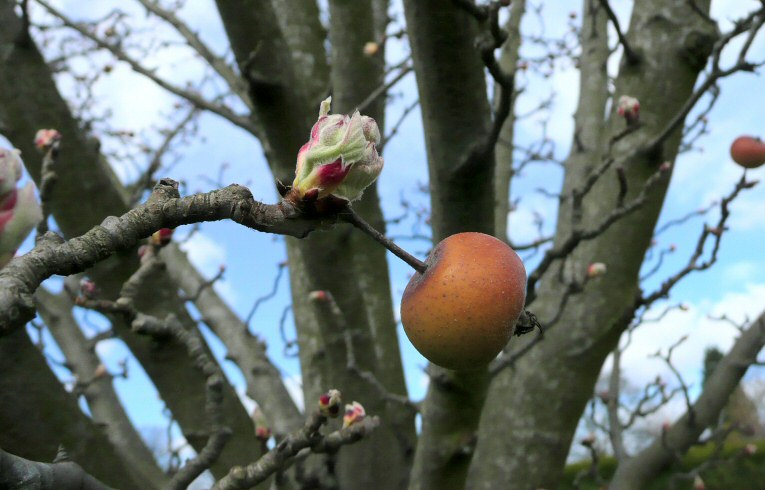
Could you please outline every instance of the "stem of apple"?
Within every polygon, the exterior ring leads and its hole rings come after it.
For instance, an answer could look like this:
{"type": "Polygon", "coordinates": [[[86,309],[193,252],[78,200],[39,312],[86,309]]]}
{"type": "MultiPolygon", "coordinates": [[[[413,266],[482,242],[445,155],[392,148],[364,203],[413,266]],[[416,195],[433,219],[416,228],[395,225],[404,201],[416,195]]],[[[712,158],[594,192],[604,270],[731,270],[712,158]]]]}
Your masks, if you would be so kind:
{"type": "Polygon", "coordinates": [[[382,245],[421,274],[423,274],[427,268],[427,264],[421,261],[407,252],[374,228],[368,223],[349,206],[347,206],[346,210],[340,214],[341,219],[351,224],[369,236],[382,245]]]}

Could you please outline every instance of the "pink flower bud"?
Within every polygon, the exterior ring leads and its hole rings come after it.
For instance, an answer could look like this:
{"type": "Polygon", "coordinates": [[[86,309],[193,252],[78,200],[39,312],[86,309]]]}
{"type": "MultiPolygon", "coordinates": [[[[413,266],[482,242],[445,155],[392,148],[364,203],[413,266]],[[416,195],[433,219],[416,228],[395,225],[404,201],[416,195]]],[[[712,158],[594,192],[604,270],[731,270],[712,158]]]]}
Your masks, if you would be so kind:
{"type": "Polygon", "coordinates": [[[679,306],[679,308],[680,310],[686,312],[684,311],[689,311],[689,306],[683,303],[682,302],[679,306]]]}
{"type": "Polygon", "coordinates": [[[252,414],[252,419],[254,423],[255,427],[255,437],[263,442],[266,442],[271,436],[271,430],[265,416],[260,407],[256,407],[252,414]]]}
{"type": "Polygon", "coordinates": [[[749,443],[744,446],[743,451],[744,455],[749,456],[754,455],[757,451],[757,447],[754,443],[749,443]]]}
{"type": "Polygon", "coordinates": [[[659,168],[660,172],[666,172],[670,170],[671,168],[671,162],[667,161],[666,161],[662,163],[659,168]]]}
{"type": "Polygon", "coordinates": [[[256,437],[260,440],[267,441],[271,436],[271,429],[268,427],[261,426],[257,426],[255,430],[256,437]]]}
{"type": "Polygon", "coordinates": [[[343,429],[359,422],[364,419],[366,415],[364,407],[358,402],[355,401],[350,404],[345,405],[345,413],[343,419],[343,429]]]}
{"type": "Polygon", "coordinates": [[[83,298],[88,299],[93,299],[97,294],[97,287],[94,281],[84,276],[80,281],[80,294],[83,298]]]}
{"type": "Polygon", "coordinates": [[[328,392],[320,396],[319,401],[319,410],[324,416],[333,418],[338,416],[340,412],[341,394],[339,390],[331,389],[328,392]]]}
{"type": "Polygon", "coordinates": [[[661,427],[663,432],[665,433],[669,431],[671,427],[671,425],[668,421],[664,421],[666,422],[663,422],[661,427]]]}
{"type": "Polygon", "coordinates": [[[318,291],[313,291],[309,293],[309,300],[314,301],[328,301],[330,298],[330,294],[328,291],[320,290],[316,290],[318,291]]]}
{"type": "Polygon", "coordinates": [[[588,268],[587,273],[588,278],[593,278],[598,277],[604,275],[607,271],[607,266],[603,263],[598,262],[596,263],[591,263],[588,268]]]}
{"type": "Polygon", "coordinates": [[[46,150],[57,141],[61,140],[61,134],[57,130],[53,129],[41,129],[37,131],[34,139],[34,143],[37,148],[42,151],[46,150]]]}
{"type": "Polygon", "coordinates": [[[19,150],[11,150],[0,147],[0,196],[4,195],[15,188],[16,184],[23,174],[23,169],[19,150]]]}
{"type": "Polygon", "coordinates": [[[15,252],[30,232],[42,218],[41,208],[35,197],[34,186],[30,181],[21,190],[15,187],[22,174],[22,166],[18,151],[0,148],[0,268],[4,267],[13,257],[15,252]]]}
{"type": "Polygon", "coordinates": [[[174,230],[170,228],[162,228],[153,234],[152,234],[149,240],[152,245],[156,246],[161,247],[165,246],[170,243],[174,230]]]}
{"type": "Polygon", "coordinates": [[[626,95],[622,95],[619,99],[617,107],[617,112],[619,116],[624,117],[628,124],[633,124],[639,120],[639,113],[640,105],[637,98],[626,95]]]}
{"type": "Polygon", "coordinates": [[[380,139],[379,129],[374,119],[362,115],[357,111],[352,116],[345,115],[329,114],[331,98],[327,98],[321,105],[319,117],[311,131],[310,141],[303,145],[298,153],[295,179],[293,183],[293,190],[301,200],[310,196],[319,199],[331,195],[350,201],[358,199],[365,188],[371,184],[379,175],[383,166],[383,158],[377,153],[376,146],[380,139]]]}

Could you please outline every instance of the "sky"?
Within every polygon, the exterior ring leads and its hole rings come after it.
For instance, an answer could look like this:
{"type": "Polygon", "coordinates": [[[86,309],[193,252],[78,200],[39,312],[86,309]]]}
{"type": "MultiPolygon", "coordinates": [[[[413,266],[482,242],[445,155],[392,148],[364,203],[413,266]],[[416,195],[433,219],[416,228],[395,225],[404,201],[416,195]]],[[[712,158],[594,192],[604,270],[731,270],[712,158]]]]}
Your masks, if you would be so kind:
{"type": "MultiPolygon", "coordinates": [[[[636,331],[622,362],[628,382],[640,386],[660,375],[673,382],[664,364],[648,356],[687,335],[688,339],[673,359],[695,391],[699,386],[703,351],[707,346],[730,347],[737,333],[734,329],[709,319],[708,315],[726,314],[738,320],[755,317],[765,305],[765,258],[761,244],[765,239],[765,191],[758,187],[735,202],[729,232],[725,235],[718,263],[712,270],[689,277],[674,290],[669,304],[685,303],[687,311],[676,311],[636,331]]],[[[760,75],[742,74],[722,81],[720,99],[709,115],[710,132],[696,143],[698,148],[678,157],[660,224],[706,206],[731,190],[743,171],[729,160],[729,144],[739,134],[765,135],[765,98],[757,96],[765,87],[760,75]]],[[[210,278],[223,263],[228,267],[223,279],[214,286],[239,315],[246,317],[256,299],[272,291],[279,264],[287,258],[282,239],[224,222],[204,224],[181,245],[196,265],[210,278]]],[[[247,133],[214,115],[204,114],[197,121],[198,130],[175,148],[171,167],[162,174],[184,181],[186,192],[205,191],[217,187],[220,165],[227,165],[221,182],[248,184],[256,199],[274,203],[277,197],[259,143],[247,133]]],[[[178,116],[175,98],[102,53],[73,64],[83,72],[109,64],[114,68],[94,86],[96,113],[110,112],[107,122],[112,128],[135,131],[138,139],[157,142],[157,123],[178,116]]],[[[519,80],[525,90],[518,101],[518,113],[525,113],[554,92],[549,112],[521,119],[517,127],[518,144],[525,145],[539,139],[544,122],[557,159],[564,159],[570,147],[579,76],[570,61],[562,60],[549,78],[527,74],[519,80]]],[[[427,206],[427,196],[416,189],[427,182],[426,156],[419,110],[414,109],[385,148],[385,168],[378,182],[385,217],[394,218],[402,214],[402,195],[417,208],[427,206]]],[[[563,174],[555,164],[528,166],[513,184],[513,197],[521,200],[509,219],[512,240],[521,243],[537,238],[536,215],[544,217],[543,232],[553,231],[556,201],[534,190],[541,187],[551,192],[559,192],[563,174]]],[[[99,343],[97,351],[109,369],[116,371],[119,360],[129,358],[130,378],[114,382],[133,422],[149,431],[163,425],[162,402],[146,376],[119,339],[99,343]]],[[[300,402],[300,369],[295,356],[285,356],[279,322],[289,301],[288,276],[281,276],[274,298],[260,305],[252,321],[252,331],[266,340],[272,360],[282,370],[292,393],[300,402]]],[[[713,223],[717,215],[713,211],[703,218],[696,218],[657,237],[657,248],[677,247],[665,260],[661,269],[643,285],[649,292],[686,263],[704,222],[713,223]]],[[[141,40],[148,43],[168,34],[168,29],[144,14],[136,2],[55,0],[50,2],[75,19],[94,19],[111,11],[116,5],[137,16],[135,22],[146,30],[141,40]]],[[[227,53],[225,34],[212,1],[189,1],[180,14],[217,53],[227,53]]],[[[573,2],[548,0],[539,14],[527,13],[521,29],[548,37],[562,37],[569,29],[573,2]]],[[[203,72],[187,53],[177,47],[165,50],[155,49],[143,61],[178,83],[199,78],[203,72]]],[[[399,326],[401,349],[410,396],[419,401],[427,388],[426,361],[411,346],[399,326]]],[[[409,74],[394,88],[386,119],[390,125],[417,98],[414,74],[409,74]]],[[[715,0],[712,13],[726,30],[734,19],[760,3],[754,0],[715,0]]],[[[431,247],[428,241],[406,238],[413,233],[414,220],[407,219],[388,228],[403,247],[422,256],[431,247]]],[[[393,256],[389,261],[396,312],[411,269],[393,256]]],[[[139,158],[133,163],[115,162],[115,170],[126,183],[135,178],[144,162],[139,158]]],[[[387,60],[393,64],[407,57],[406,44],[395,39],[388,46],[387,60]]],[[[106,326],[93,312],[79,312],[90,336],[106,326]]],[[[103,123],[94,127],[106,150],[120,150],[103,123]]],[[[239,393],[244,393],[244,379],[230,362],[221,362],[239,393]]],[[[611,0],[622,25],[627,25],[632,2],[611,0]]],[[[752,59],[765,60],[765,36],[759,35],[752,48],[752,59]]],[[[76,98],[76,85],[65,75],[58,80],[62,92],[76,98]]],[[[225,355],[225,348],[208,332],[207,337],[219,359],[225,355]]],[[[535,56],[539,49],[527,42],[522,49],[522,56],[535,56]]],[[[673,404],[660,417],[673,418],[682,407],[673,404]]],[[[33,4],[33,18],[43,22],[50,20],[33,4]]],[[[295,338],[290,315],[284,328],[288,339],[295,338]]],[[[529,271],[539,258],[522,254],[529,271]]],[[[46,337],[51,355],[60,357],[50,336],[46,337]]],[[[765,168],[750,172],[751,178],[765,178],[765,168]]],[[[615,57],[608,70],[614,76],[619,68],[615,57]]],[[[72,376],[55,368],[63,381],[72,376]]],[[[180,230],[176,236],[183,240],[189,230],[180,230]]],[[[57,45],[53,42],[46,52],[51,56],[57,45]]],[[[722,60],[730,63],[732,50],[722,60]]],[[[214,91],[214,82],[203,90],[214,91]]],[[[398,1],[393,11],[400,13],[398,1]]]]}

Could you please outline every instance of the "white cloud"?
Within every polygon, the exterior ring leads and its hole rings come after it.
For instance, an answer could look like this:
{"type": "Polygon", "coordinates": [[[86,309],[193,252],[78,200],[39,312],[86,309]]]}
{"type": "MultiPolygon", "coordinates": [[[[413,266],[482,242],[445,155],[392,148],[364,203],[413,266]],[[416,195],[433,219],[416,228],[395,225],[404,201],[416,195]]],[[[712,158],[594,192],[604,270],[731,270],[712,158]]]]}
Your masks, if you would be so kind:
{"type": "MultiPolygon", "coordinates": [[[[705,349],[714,346],[725,352],[729,350],[739,332],[728,324],[710,319],[708,315],[717,316],[726,315],[736,321],[742,321],[746,318],[753,319],[759,315],[765,303],[765,283],[749,283],[741,291],[728,293],[715,303],[704,300],[695,304],[689,304],[689,310],[685,312],[675,310],[666,315],[660,322],[648,323],[638,328],[633,335],[632,342],[623,356],[622,363],[623,375],[632,385],[643,386],[659,375],[671,385],[676,384],[676,380],[663,361],[649,357],[660,349],[664,352],[670,346],[684,335],[688,336],[687,340],[673,352],[672,362],[683,375],[686,382],[696,387],[700,384],[705,349]]],[[[602,372],[610,371],[611,362],[610,357],[602,372]]],[[[656,313],[647,317],[656,317],[662,310],[658,308],[656,313]]]]}
{"type": "Polygon", "coordinates": [[[226,263],[226,248],[208,236],[201,232],[195,232],[191,238],[181,244],[180,248],[187,253],[190,260],[205,276],[210,277],[214,276],[218,272],[220,265],[226,263]]]}

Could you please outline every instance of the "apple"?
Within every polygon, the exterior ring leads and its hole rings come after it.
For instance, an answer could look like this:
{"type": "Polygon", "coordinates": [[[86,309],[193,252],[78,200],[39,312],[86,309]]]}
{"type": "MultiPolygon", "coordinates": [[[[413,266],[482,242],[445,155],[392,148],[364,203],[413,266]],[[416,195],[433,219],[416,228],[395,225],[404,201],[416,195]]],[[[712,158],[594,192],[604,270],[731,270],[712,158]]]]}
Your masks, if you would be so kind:
{"type": "Polygon", "coordinates": [[[524,306],[526,287],[526,272],[521,260],[512,248],[497,238],[482,233],[468,232],[450,236],[439,243],[426,259],[427,268],[423,274],[415,273],[406,287],[401,304],[401,319],[406,335],[418,351],[432,363],[446,368],[458,370],[473,370],[487,364],[496,357],[512,336],[516,322],[524,306]]]}
{"type": "Polygon", "coordinates": [[[740,136],[733,141],[730,149],[730,153],[733,160],[744,168],[750,169],[759,167],[765,164],[765,143],[757,137],[747,136],[740,136]]]}

